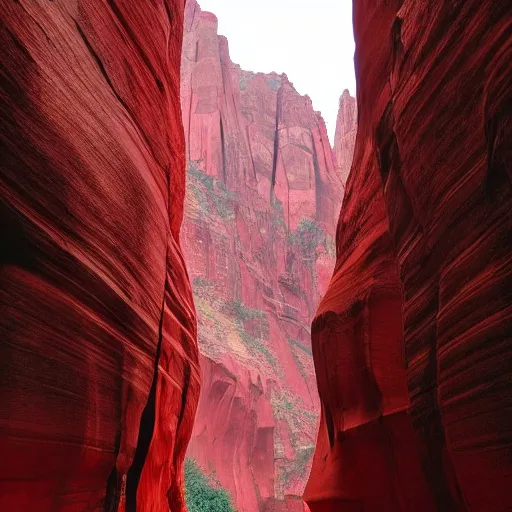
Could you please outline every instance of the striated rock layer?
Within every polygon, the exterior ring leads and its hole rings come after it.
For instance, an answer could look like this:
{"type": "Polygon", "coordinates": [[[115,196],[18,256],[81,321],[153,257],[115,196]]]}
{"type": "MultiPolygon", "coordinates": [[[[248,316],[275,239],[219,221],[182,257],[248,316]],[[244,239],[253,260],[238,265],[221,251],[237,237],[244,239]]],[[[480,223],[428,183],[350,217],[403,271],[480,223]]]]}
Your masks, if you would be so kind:
{"type": "Polygon", "coordinates": [[[185,181],[183,132],[179,99],[179,72],[183,25],[184,0],[100,2],[96,0],[68,2],[25,1],[0,3],[2,57],[0,115],[1,151],[0,352],[0,510],[12,512],[62,512],[124,509],[134,511],[184,511],[181,468],[199,394],[199,376],[194,307],[178,239],[182,216],[185,181]]]}
{"type": "Polygon", "coordinates": [[[336,269],[312,326],[313,353],[322,406],[321,421],[313,466],[305,495],[312,512],[343,511],[458,511],[503,512],[512,510],[512,463],[510,448],[512,440],[512,321],[512,204],[511,39],[512,19],[509,1],[468,0],[464,2],[371,1],[354,2],[359,123],[354,158],[338,226],[336,269]]]}
{"type": "Polygon", "coordinates": [[[314,383],[309,326],[320,297],[330,279],[334,265],[334,231],[342,187],[322,116],[313,110],[310,98],[299,95],[285,75],[246,72],[230,61],[227,39],[217,35],[217,19],[212,13],[202,12],[195,1],[190,0],[186,7],[182,70],[182,106],[187,146],[187,197],[182,237],[198,312],[203,388],[189,454],[231,494],[238,512],[303,511],[302,495],[312,457],[318,421],[318,398],[314,383]]]}

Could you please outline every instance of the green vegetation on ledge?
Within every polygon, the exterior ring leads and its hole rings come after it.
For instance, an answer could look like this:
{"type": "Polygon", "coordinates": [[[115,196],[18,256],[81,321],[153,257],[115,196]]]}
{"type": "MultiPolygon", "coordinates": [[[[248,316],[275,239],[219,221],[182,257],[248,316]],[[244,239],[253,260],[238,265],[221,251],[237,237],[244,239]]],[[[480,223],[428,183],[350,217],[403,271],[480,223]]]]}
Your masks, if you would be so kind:
{"type": "Polygon", "coordinates": [[[249,335],[243,328],[239,328],[239,334],[241,338],[248,347],[253,349],[263,354],[271,366],[275,367],[277,363],[276,359],[265,345],[259,340],[249,335]]]}
{"type": "Polygon", "coordinates": [[[311,356],[312,354],[312,350],[308,347],[302,344],[302,343],[295,339],[291,338],[288,339],[288,340],[290,344],[294,345],[295,346],[307,354],[311,356]]]}
{"type": "Polygon", "coordinates": [[[200,276],[195,277],[192,282],[193,289],[194,288],[210,288],[215,287],[215,283],[204,276],[200,275],[200,276]]]}
{"type": "Polygon", "coordinates": [[[287,394],[281,390],[274,390],[271,396],[271,403],[273,412],[276,419],[290,419],[290,414],[297,414],[300,409],[298,406],[298,399],[289,394],[287,394]]]}
{"type": "Polygon", "coordinates": [[[325,234],[323,230],[315,221],[308,218],[303,218],[295,231],[288,234],[288,242],[292,245],[299,247],[302,253],[303,257],[314,258],[316,247],[320,244],[325,243],[325,234]]]}
{"type": "Polygon", "coordinates": [[[235,324],[241,339],[242,339],[246,346],[263,354],[271,366],[275,367],[277,362],[276,359],[259,337],[252,336],[247,332],[245,322],[255,319],[259,319],[261,328],[260,335],[263,333],[268,333],[268,320],[264,311],[254,308],[249,307],[238,300],[234,300],[229,304],[229,308],[235,319],[235,324]]]}
{"type": "Polygon", "coordinates": [[[236,512],[231,500],[229,493],[206,476],[198,465],[193,459],[187,458],[185,461],[185,495],[188,512],[236,512]]]}
{"type": "Polygon", "coordinates": [[[187,186],[195,196],[202,214],[206,214],[210,213],[210,203],[212,204],[217,214],[224,219],[234,219],[234,209],[233,204],[236,199],[236,195],[225,188],[225,184],[221,181],[207,174],[202,170],[198,168],[198,163],[194,161],[189,161],[187,167],[187,186]],[[199,186],[199,183],[206,188],[207,193],[199,186]]]}
{"type": "Polygon", "coordinates": [[[232,309],[234,313],[240,320],[245,321],[252,319],[267,319],[264,311],[255,308],[251,308],[245,305],[239,300],[233,300],[231,304],[232,309]]]}
{"type": "Polygon", "coordinates": [[[272,224],[275,228],[279,228],[286,229],[286,225],[284,215],[284,210],[283,203],[279,199],[272,195],[271,201],[271,205],[273,210],[272,220],[272,224]]]}
{"type": "Polygon", "coordinates": [[[288,233],[288,242],[289,244],[299,248],[302,254],[305,259],[314,259],[315,255],[315,251],[318,245],[323,245],[328,255],[335,258],[336,252],[335,241],[333,237],[324,232],[323,228],[313,220],[308,218],[302,218],[296,230],[288,233]]]}
{"type": "Polygon", "coordinates": [[[303,446],[298,448],[295,453],[296,458],[288,464],[284,471],[283,475],[282,475],[285,485],[287,485],[292,477],[296,477],[303,478],[307,472],[310,466],[314,451],[314,445],[307,446],[303,446]]]}

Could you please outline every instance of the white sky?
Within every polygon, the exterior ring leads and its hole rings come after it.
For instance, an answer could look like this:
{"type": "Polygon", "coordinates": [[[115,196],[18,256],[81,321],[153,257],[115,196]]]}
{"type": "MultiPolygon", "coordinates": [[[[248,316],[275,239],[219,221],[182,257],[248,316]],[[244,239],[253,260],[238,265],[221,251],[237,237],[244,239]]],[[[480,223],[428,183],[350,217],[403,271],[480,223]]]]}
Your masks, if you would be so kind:
{"type": "Polygon", "coordinates": [[[212,12],[219,18],[219,33],[228,37],[231,59],[244,69],[256,72],[284,72],[300,94],[307,94],[311,97],[315,110],[320,110],[326,122],[330,138],[333,143],[339,97],[346,87],[355,96],[355,82],[353,61],[354,45],[352,23],[352,0],[197,0],[202,10],[212,12]]]}

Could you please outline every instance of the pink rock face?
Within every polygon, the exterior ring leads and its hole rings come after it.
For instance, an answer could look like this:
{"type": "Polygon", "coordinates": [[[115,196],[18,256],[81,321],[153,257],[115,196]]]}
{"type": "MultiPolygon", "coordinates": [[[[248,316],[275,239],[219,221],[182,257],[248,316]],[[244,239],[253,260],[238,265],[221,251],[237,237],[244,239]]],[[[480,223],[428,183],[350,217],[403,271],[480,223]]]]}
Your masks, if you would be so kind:
{"type": "Polygon", "coordinates": [[[239,511],[272,512],[304,510],[301,497],[309,469],[317,429],[318,397],[314,384],[309,327],[319,299],[331,276],[334,263],[334,228],[343,188],[322,117],[313,110],[311,100],[298,94],[285,75],[246,72],[230,61],[227,40],[217,34],[217,19],[212,14],[202,12],[195,1],[190,0],[186,8],[182,69],[182,107],[187,145],[187,196],[182,238],[198,311],[203,389],[189,452],[207,472],[211,472],[231,494],[239,511]]]}
{"type": "Polygon", "coordinates": [[[470,0],[464,2],[397,0],[361,0],[354,3],[355,55],[359,120],[354,158],[338,226],[336,269],[312,326],[312,345],[322,413],[313,465],[305,496],[312,512],[453,512],[507,512],[512,510],[512,460],[511,456],[512,408],[512,296],[512,192],[511,113],[512,69],[511,11],[509,2],[470,0]]]}
{"type": "Polygon", "coordinates": [[[340,175],[345,188],[352,163],[357,129],[357,104],[356,99],[352,97],[346,88],[339,100],[339,108],[336,125],[334,145],[335,158],[340,171],[340,175]]]}
{"type": "Polygon", "coordinates": [[[1,2],[0,131],[1,135],[0,270],[0,510],[7,512],[70,512],[114,510],[183,512],[182,465],[199,393],[199,375],[194,306],[178,239],[183,210],[185,178],[185,150],[179,100],[179,71],[185,1],[79,1],[71,2],[1,2]]]}

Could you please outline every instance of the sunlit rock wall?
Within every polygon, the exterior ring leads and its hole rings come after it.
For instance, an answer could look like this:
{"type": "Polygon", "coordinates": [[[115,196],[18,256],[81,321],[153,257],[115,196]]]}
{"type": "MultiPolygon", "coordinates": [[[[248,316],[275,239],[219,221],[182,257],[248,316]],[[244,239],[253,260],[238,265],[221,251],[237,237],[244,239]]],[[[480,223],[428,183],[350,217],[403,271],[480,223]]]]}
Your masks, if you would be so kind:
{"type": "Polygon", "coordinates": [[[182,70],[182,106],[187,145],[187,197],[182,237],[198,312],[203,388],[189,454],[230,493],[239,512],[303,511],[301,498],[309,470],[318,424],[318,394],[315,386],[309,327],[320,297],[330,279],[334,265],[334,235],[343,187],[322,118],[313,108],[310,98],[299,95],[285,75],[251,73],[230,62],[227,39],[217,35],[217,17],[201,10],[193,0],[186,7],[182,70]]]}
{"type": "Polygon", "coordinates": [[[339,108],[337,117],[334,144],[334,149],[336,161],[344,187],[346,187],[346,184],[352,163],[357,129],[357,105],[356,98],[352,97],[347,89],[345,89],[339,100],[339,108]]]}

